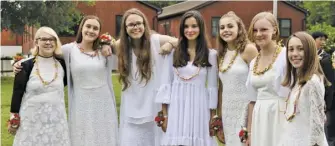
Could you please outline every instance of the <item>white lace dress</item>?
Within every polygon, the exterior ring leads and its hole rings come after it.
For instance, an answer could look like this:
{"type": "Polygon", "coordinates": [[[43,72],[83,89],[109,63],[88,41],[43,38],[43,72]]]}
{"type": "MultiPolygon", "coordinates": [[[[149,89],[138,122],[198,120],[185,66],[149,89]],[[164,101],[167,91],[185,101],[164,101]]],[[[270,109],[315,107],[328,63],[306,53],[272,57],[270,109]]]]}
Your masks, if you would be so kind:
{"type": "Polygon", "coordinates": [[[283,133],[283,128],[285,105],[285,100],[288,95],[289,89],[285,87],[281,86],[281,84],[285,76],[286,58],[286,48],[283,48],[273,64],[271,69],[261,75],[254,75],[253,70],[255,59],[250,63],[250,69],[247,81],[248,99],[252,101],[256,101],[253,111],[252,119],[251,134],[251,146],[275,146],[278,144],[281,137],[283,133]]]}
{"type": "Polygon", "coordinates": [[[131,70],[131,75],[128,77],[131,83],[129,87],[124,91],[122,91],[121,96],[120,119],[120,146],[159,146],[160,135],[162,134],[162,130],[155,125],[154,119],[157,114],[161,109],[161,105],[154,101],[156,96],[159,83],[159,76],[161,76],[161,66],[163,58],[158,51],[160,49],[159,34],[152,34],[150,40],[151,38],[151,56],[152,72],[151,79],[145,85],[145,82],[140,82],[140,76],[138,70],[137,63],[136,65],[137,58],[133,51],[131,53],[132,57],[131,70]]]}
{"type": "MultiPolygon", "coordinates": [[[[225,146],[242,146],[243,144],[240,140],[238,136],[239,131],[240,131],[242,126],[245,127],[247,126],[247,110],[249,101],[245,98],[248,97],[245,84],[247,80],[249,70],[248,65],[241,57],[239,53],[232,66],[225,72],[219,72],[219,76],[222,84],[222,119],[224,131],[225,141],[226,142],[225,146]]],[[[221,66],[225,68],[227,67],[231,59],[231,58],[225,56],[224,62],[221,66]]],[[[226,56],[233,56],[231,54],[235,54],[235,51],[228,51],[226,56]]]]}
{"type": "Polygon", "coordinates": [[[161,145],[170,145],[205,146],[216,146],[217,144],[215,140],[209,135],[210,109],[216,109],[218,100],[217,76],[218,75],[216,50],[210,50],[209,57],[209,61],[212,66],[207,68],[201,67],[198,75],[191,79],[186,81],[182,79],[178,76],[189,77],[198,72],[198,67],[194,66],[192,62],[188,62],[186,66],[178,68],[177,69],[180,74],[179,76],[176,73],[173,66],[173,52],[166,59],[164,64],[165,68],[161,77],[164,81],[158,92],[156,102],[168,104],[168,122],[166,134],[163,134],[161,145]]]}
{"type": "Polygon", "coordinates": [[[21,124],[15,136],[13,146],[70,146],[68,123],[67,123],[65,106],[64,99],[64,85],[63,83],[64,71],[61,65],[58,61],[58,67],[56,71],[54,66],[54,62],[53,58],[46,58],[38,57],[39,66],[40,72],[41,77],[46,81],[50,81],[54,78],[55,72],[58,71],[58,76],[55,81],[48,85],[43,85],[41,81],[36,73],[36,63],[34,66],[30,75],[22,101],[19,114],[21,118],[21,124]]]}
{"type": "Polygon", "coordinates": [[[294,108],[294,103],[297,98],[296,114],[291,122],[286,120],[284,123],[284,134],[280,143],[278,146],[314,146],[316,143],[319,146],[328,146],[324,130],[324,125],[326,118],[324,111],[325,104],[324,101],[324,97],[325,91],[322,79],[318,76],[314,74],[312,78],[301,88],[301,92],[298,98],[299,87],[295,86],[292,90],[287,105],[285,116],[288,117],[293,114],[294,108]]]}
{"type": "Polygon", "coordinates": [[[69,120],[71,144],[73,146],[118,146],[118,121],[115,100],[114,93],[109,83],[111,80],[111,71],[109,66],[108,60],[99,53],[99,56],[91,57],[82,53],[74,42],[64,47],[66,52],[70,52],[67,64],[66,64],[70,71],[69,94],[69,120]]]}

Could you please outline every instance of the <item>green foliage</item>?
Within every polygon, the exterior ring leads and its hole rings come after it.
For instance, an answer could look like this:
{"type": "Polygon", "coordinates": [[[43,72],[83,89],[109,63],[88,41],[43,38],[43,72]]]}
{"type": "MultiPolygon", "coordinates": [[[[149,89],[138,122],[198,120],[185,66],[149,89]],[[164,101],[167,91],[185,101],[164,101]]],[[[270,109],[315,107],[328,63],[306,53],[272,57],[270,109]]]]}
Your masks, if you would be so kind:
{"type": "Polygon", "coordinates": [[[335,1],[304,1],[301,5],[301,6],[309,11],[309,15],[307,18],[307,24],[310,25],[314,25],[318,23],[322,23],[324,22],[333,26],[335,26],[335,1]]]}
{"type": "Polygon", "coordinates": [[[1,18],[2,16],[1,23],[1,29],[8,29],[16,33],[20,34],[24,33],[24,25],[38,27],[43,26],[47,26],[53,28],[57,32],[68,32],[72,35],[75,31],[71,29],[77,22],[73,21],[80,17],[80,13],[76,8],[76,3],[69,1],[1,1],[1,18]]]}
{"type": "Polygon", "coordinates": [[[326,50],[328,50],[333,47],[335,47],[335,27],[333,27],[325,22],[321,23],[318,23],[314,25],[311,25],[308,30],[308,32],[312,33],[316,31],[321,31],[327,34],[328,35],[327,46],[326,50]]]}
{"type": "Polygon", "coordinates": [[[169,1],[160,1],[151,0],[147,1],[147,2],[152,4],[160,8],[161,8],[175,4],[180,3],[178,2],[183,2],[183,0],[169,1]]]}

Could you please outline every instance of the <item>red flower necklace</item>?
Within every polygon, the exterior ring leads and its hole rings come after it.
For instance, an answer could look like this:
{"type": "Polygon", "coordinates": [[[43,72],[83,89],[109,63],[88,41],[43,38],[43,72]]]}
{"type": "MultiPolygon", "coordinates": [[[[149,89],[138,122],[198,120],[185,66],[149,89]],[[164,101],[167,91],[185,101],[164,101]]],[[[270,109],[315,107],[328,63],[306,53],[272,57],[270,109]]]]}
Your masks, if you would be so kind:
{"type": "Polygon", "coordinates": [[[84,48],[82,48],[78,43],[77,45],[81,52],[82,53],[93,58],[94,57],[98,55],[98,49],[94,50],[94,53],[92,54],[85,52],[84,48]]]}

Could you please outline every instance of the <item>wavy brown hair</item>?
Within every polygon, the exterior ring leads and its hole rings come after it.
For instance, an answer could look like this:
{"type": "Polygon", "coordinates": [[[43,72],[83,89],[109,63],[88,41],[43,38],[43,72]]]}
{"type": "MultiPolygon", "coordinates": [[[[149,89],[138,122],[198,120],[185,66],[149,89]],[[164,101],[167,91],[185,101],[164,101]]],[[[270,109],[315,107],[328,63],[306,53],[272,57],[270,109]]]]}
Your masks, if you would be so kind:
{"type": "MultiPolygon", "coordinates": [[[[83,26],[86,21],[90,19],[94,19],[97,20],[100,26],[99,27],[99,34],[100,34],[102,28],[100,19],[96,16],[92,15],[88,15],[84,17],[83,18],[80,23],[76,38],[76,42],[79,43],[83,42],[82,41],[83,36],[82,35],[82,30],[84,26],[83,26]]],[[[95,50],[99,48],[99,39],[98,41],[99,36],[95,39],[97,40],[94,40],[93,45],[93,50],[95,50]]]]}
{"type": "Polygon", "coordinates": [[[288,86],[292,89],[298,81],[299,86],[300,85],[305,85],[308,80],[311,79],[312,75],[315,74],[319,75],[324,77],[324,83],[327,85],[331,85],[328,81],[324,76],[324,75],[323,71],[319,62],[319,58],[317,54],[317,50],[315,42],[312,36],[305,32],[300,31],[302,32],[297,32],[291,35],[288,39],[286,44],[287,48],[289,42],[292,37],[296,37],[297,38],[302,42],[304,51],[304,56],[303,60],[304,60],[301,70],[298,75],[297,70],[297,69],[293,67],[291,63],[289,63],[288,50],[290,49],[287,49],[286,54],[287,67],[286,68],[286,75],[284,80],[282,84],[284,86],[288,86]]]}
{"type": "MultiPolygon", "coordinates": [[[[246,46],[249,42],[247,35],[247,34],[244,23],[243,22],[234,12],[230,11],[229,12],[223,15],[220,19],[220,20],[224,18],[232,18],[237,23],[238,31],[236,39],[233,42],[236,47],[237,51],[238,51],[241,53],[243,52],[246,46]]],[[[220,60],[224,57],[226,53],[228,48],[228,44],[220,37],[220,33],[218,36],[217,34],[217,38],[218,56],[218,60],[220,60]]],[[[220,26],[218,28],[218,32],[220,32],[220,26]]],[[[220,25],[220,21],[219,24],[220,25]]]]}
{"type": "Polygon", "coordinates": [[[185,24],[186,19],[190,18],[192,17],[196,19],[198,26],[200,31],[196,41],[197,42],[196,47],[196,53],[193,65],[197,66],[206,67],[210,67],[211,65],[208,60],[209,53],[207,37],[206,36],[206,29],[205,24],[203,18],[199,12],[194,10],[185,13],[182,17],[180,22],[180,26],[179,33],[181,37],[179,38],[179,42],[174,54],[173,58],[173,66],[176,67],[181,67],[186,66],[188,61],[190,61],[190,57],[187,50],[188,46],[188,40],[184,34],[185,24]]]}
{"type": "Polygon", "coordinates": [[[120,37],[120,41],[118,59],[118,70],[120,74],[119,79],[119,81],[123,83],[123,91],[127,89],[130,85],[129,76],[132,68],[131,64],[132,56],[132,52],[133,50],[131,45],[133,40],[128,34],[126,28],[126,21],[129,15],[137,15],[143,18],[144,32],[143,36],[141,38],[141,45],[139,49],[134,49],[134,52],[137,57],[137,59],[136,64],[139,70],[135,72],[140,74],[140,81],[141,83],[144,79],[146,84],[150,80],[152,73],[150,43],[150,30],[146,16],[139,10],[134,8],[128,10],[124,13],[123,18],[121,24],[120,37]]]}

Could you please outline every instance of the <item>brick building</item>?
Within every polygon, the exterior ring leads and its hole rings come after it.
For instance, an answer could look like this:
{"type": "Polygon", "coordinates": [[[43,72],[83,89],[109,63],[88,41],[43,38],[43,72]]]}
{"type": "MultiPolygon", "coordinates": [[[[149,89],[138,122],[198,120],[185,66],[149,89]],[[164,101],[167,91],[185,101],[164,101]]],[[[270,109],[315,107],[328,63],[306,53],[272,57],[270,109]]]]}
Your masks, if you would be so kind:
{"type": "MultiPolygon", "coordinates": [[[[158,17],[159,23],[158,32],[162,34],[166,34],[174,36],[179,36],[179,23],[181,17],[186,11],[193,10],[198,10],[203,16],[205,20],[206,24],[207,35],[210,40],[213,47],[215,47],[215,38],[218,33],[218,29],[219,20],[221,16],[229,11],[234,11],[243,21],[247,30],[253,17],[258,13],[264,11],[268,11],[272,12],[273,8],[273,1],[187,1],[166,7],[164,7],[162,13],[158,17]]],[[[305,25],[306,21],[307,11],[297,6],[285,1],[278,1],[277,6],[277,16],[279,24],[281,36],[282,40],[286,38],[292,33],[298,31],[305,30],[305,25]]]]}

